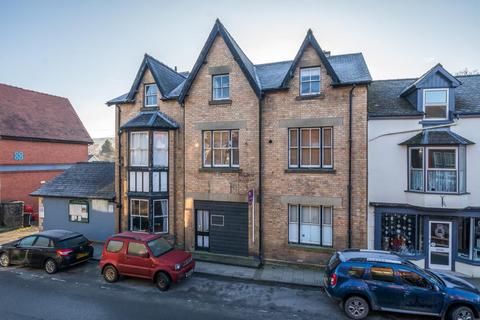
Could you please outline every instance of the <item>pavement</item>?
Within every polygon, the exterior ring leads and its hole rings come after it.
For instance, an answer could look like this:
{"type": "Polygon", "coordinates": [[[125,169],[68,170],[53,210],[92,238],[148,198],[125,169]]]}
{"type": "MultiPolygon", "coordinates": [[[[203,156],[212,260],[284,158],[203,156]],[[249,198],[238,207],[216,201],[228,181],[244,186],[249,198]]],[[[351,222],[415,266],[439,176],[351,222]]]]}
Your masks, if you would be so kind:
{"type": "MultiPolygon", "coordinates": [[[[231,280],[221,277],[208,276],[197,273],[190,278],[172,286],[168,292],[160,292],[151,281],[125,277],[113,284],[106,283],[102,277],[96,261],[91,261],[65,270],[53,275],[46,274],[43,270],[24,267],[16,267],[0,268],[0,319],[5,320],[82,320],[173,319],[228,320],[232,319],[303,320],[317,319],[340,320],[347,320],[338,304],[332,302],[319,288],[269,284],[246,281],[239,279],[231,280]]],[[[369,315],[368,320],[434,320],[430,318],[376,312],[369,315]]]]}
{"type": "Polygon", "coordinates": [[[28,227],[11,230],[6,228],[0,229],[0,244],[12,241],[29,235],[35,233],[39,232],[39,228],[35,226],[30,226],[32,227],[28,227]]]}

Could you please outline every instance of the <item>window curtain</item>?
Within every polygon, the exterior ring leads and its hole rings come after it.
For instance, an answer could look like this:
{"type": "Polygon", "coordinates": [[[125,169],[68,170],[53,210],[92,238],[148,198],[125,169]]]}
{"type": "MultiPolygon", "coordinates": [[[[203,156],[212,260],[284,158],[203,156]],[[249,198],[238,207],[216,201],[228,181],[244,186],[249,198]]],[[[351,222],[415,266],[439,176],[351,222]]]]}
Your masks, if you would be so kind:
{"type": "Polygon", "coordinates": [[[155,132],[154,135],[154,147],[153,162],[154,166],[168,166],[168,132],[155,132]]]}

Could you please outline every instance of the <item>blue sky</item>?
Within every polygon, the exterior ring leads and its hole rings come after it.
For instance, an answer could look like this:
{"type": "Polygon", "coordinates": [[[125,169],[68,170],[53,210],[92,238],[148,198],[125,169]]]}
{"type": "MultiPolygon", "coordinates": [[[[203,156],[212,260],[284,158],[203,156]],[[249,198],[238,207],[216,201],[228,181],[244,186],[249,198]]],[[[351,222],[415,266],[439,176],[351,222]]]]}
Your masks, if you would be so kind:
{"type": "Polygon", "coordinates": [[[89,1],[41,1],[5,0],[0,2],[0,82],[66,97],[71,101],[92,137],[114,136],[114,109],[106,107],[104,102],[129,90],[145,51],[165,63],[182,71],[191,69],[217,17],[221,20],[254,64],[293,59],[308,29],[312,29],[322,48],[336,54],[362,51],[374,79],[381,79],[418,76],[439,61],[453,74],[466,67],[471,70],[480,69],[480,43],[478,33],[480,29],[480,1],[311,1],[307,0],[285,1],[253,1],[249,0],[235,1],[89,1]]]}

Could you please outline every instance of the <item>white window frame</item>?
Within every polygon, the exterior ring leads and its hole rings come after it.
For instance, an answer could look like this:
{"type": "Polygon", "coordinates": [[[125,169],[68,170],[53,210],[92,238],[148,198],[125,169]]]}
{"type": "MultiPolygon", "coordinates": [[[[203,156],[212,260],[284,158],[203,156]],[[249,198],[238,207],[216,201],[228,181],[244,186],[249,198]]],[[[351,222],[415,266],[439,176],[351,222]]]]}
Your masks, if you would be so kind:
{"type": "Polygon", "coordinates": [[[157,167],[168,167],[169,163],[169,132],[167,131],[153,131],[152,136],[153,134],[153,138],[152,149],[153,149],[152,156],[152,166],[157,167]],[[162,150],[166,151],[166,164],[162,165],[156,164],[154,163],[155,157],[155,153],[158,152],[162,151],[162,150]],[[165,147],[163,148],[157,148],[155,145],[155,135],[166,135],[167,140],[165,141],[167,142],[165,147]]]}
{"type": "Polygon", "coordinates": [[[144,106],[147,107],[154,107],[158,106],[158,86],[154,83],[150,83],[152,84],[145,84],[144,87],[144,106]],[[156,87],[155,94],[151,94],[147,95],[147,89],[152,86],[154,86],[156,87]],[[155,96],[155,104],[147,104],[148,98],[153,96],[155,96]]]}
{"type": "Polygon", "coordinates": [[[132,131],[131,133],[130,131],[129,151],[129,162],[130,166],[139,167],[148,167],[149,165],[149,132],[147,131],[132,131]],[[147,140],[147,148],[145,149],[141,149],[140,147],[134,148],[132,147],[133,136],[137,134],[146,134],[147,140]],[[132,163],[132,158],[133,160],[132,154],[134,150],[145,151],[146,149],[147,155],[147,163],[145,164],[137,164],[132,163]]]}
{"type": "Polygon", "coordinates": [[[449,89],[447,88],[436,88],[434,89],[423,89],[423,104],[424,120],[431,121],[441,120],[445,120],[448,119],[449,115],[449,89]],[[436,91],[445,91],[446,93],[446,108],[445,117],[441,118],[427,118],[426,115],[426,107],[433,106],[443,106],[443,104],[436,103],[432,103],[428,104],[426,101],[426,96],[428,92],[433,92],[436,91]]]}
{"type": "Polygon", "coordinates": [[[459,154],[457,147],[440,147],[432,146],[430,147],[426,147],[425,150],[426,155],[424,155],[426,158],[425,168],[424,171],[424,175],[425,191],[431,193],[441,193],[454,194],[459,193],[459,175],[458,166],[459,158],[458,160],[459,154]],[[456,191],[434,191],[428,190],[428,172],[431,171],[456,171],[456,191]],[[429,149],[440,150],[454,150],[455,154],[455,169],[451,168],[430,168],[429,163],[430,158],[430,154],[429,149]]]}
{"type": "Polygon", "coordinates": [[[130,230],[134,232],[147,232],[149,231],[147,227],[147,230],[133,230],[133,218],[136,217],[145,218],[145,216],[143,215],[135,215],[132,213],[132,209],[133,205],[132,206],[133,201],[146,202],[147,204],[147,216],[146,216],[148,223],[149,226],[150,224],[150,213],[149,215],[150,209],[150,201],[147,199],[131,198],[130,201],[130,206],[129,210],[130,216],[130,230]]]}
{"type": "Polygon", "coordinates": [[[168,199],[154,199],[153,202],[153,213],[152,220],[153,218],[152,225],[154,229],[155,223],[155,219],[164,219],[164,222],[166,226],[166,231],[157,232],[154,230],[153,229],[154,233],[161,234],[168,234],[169,230],[169,204],[168,199]],[[166,214],[161,214],[163,215],[157,216],[155,214],[155,202],[159,202],[166,202],[166,214]]]}
{"type": "Polygon", "coordinates": [[[408,177],[408,190],[413,191],[420,192],[424,192],[425,190],[425,160],[425,148],[421,147],[409,147],[408,156],[408,172],[409,176],[408,177]],[[421,190],[415,190],[411,188],[411,179],[412,175],[411,174],[412,170],[419,171],[421,171],[422,175],[422,186],[421,190]],[[412,151],[414,150],[422,150],[422,167],[423,168],[419,169],[412,168],[412,151]]]}
{"type": "MultiPolygon", "coordinates": [[[[208,168],[238,168],[240,160],[240,129],[227,129],[225,130],[208,130],[202,131],[202,155],[203,167],[208,168]],[[225,131],[228,135],[228,146],[226,147],[215,148],[214,139],[215,133],[220,133],[221,137],[225,131]],[[215,164],[215,150],[219,151],[224,150],[229,153],[229,164],[215,164]],[[238,138],[238,146],[234,148],[232,142],[232,136],[234,132],[237,132],[238,138]],[[238,163],[236,164],[233,163],[233,154],[234,150],[238,150],[239,156],[238,163]],[[209,142],[210,148],[205,148],[205,138],[206,134],[210,134],[210,138],[209,142]],[[210,150],[210,164],[206,164],[207,156],[207,150],[210,150]]],[[[223,138],[221,142],[223,143],[223,138]]]]}
{"type": "Polygon", "coordinates": [[[335,208],[332,206],[312,205],[292,204],[288,204],[287,208],[288,220],[288,242],[292,244],[309,246],[328,247],[333,247],[334,243],[334,219],[335,217],[334,212],[335,208]],[[314,225],[319,226],[319,244],[314,243],[310,242],[301,242],[301,225],[310,225],[313,223],[302,223],[302,218],[301,214],[302,208],[306,207],[310,208],[313,207],[318,208],[319,212],[319,223],[314,225]],[[324,208],[330,208],[331,220],[331,224],[324,224],[324,208]],[[331,239],[329,244],[324,244],[329,241],[324,241],[324,228],[330,228],[331,239]],[[290,231],[291,226],[296,227],[296,241],[292,241],[290,231]],[[291,222],[291,208],[295,206],[295,212],[296,222],[291,222]]]}
{"type": "Polygon", "coordinates": [[[300,68],[300,79],[299,84],[300,82],[299,88],[299,92],[301,96],[307,96],[318,95],[322,92],[321,83],[322,77],[321,72],[321,68],[319,67],[303,67],[305,68],[300,68]],[[306,71],[311,71],[314,70],[318,70],[319,78],[319,80],[311,80],[311,76],[310,74],[310,79],[305,81],[302,80],[302,73],[306,71]],[[313,82],[318,82],[319,84],[319,91],[317,92],[312,92],[312,87],[311,83],[313,82]],[[308,93],[302,93],[302,84],[304,83],[308,83],[309,85],[309,89],[310,89],[308,93]]]}
{"type": "Polygon", "coordinates": [[[212,100],[217,101],[225,100],[229,100],[230,98],[230,75],[228,74],[220,74],[216,75],[212,75],[212,100]],[[215,90],[219,88],[222,95],[222,97],[215,97],[215,90]],[[215,80],[216,78],[220,78],[220,87],[216,87],[215,84],[215,80]],[[224,76],[228,78],[228,85],[224,85],[224,79],[223,81],[224,76]],[[225,89],[228,89],[228,95],[225,97],[223,97],[223,92],[224,94],[225,89]]]}

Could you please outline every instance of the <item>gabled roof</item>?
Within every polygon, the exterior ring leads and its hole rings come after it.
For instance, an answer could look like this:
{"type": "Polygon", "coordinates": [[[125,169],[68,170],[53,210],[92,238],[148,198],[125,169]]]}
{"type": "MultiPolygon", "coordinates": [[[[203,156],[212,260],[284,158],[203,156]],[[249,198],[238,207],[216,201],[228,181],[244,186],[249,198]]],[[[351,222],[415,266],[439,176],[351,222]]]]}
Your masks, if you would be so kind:
{"type": "Polygon", "coordinates": [[[163,113],[159,111],[143,111],[145,112],[140,112],[137,116],[133,118],[123,125],[120,129],[138,129],[142,128],[159,129],[176,129],[180,127],[174,120],[169,118],[168,116],[163,113]]]}
{"type": "Polygon", "coordinates": [[[462,84],[461,83],[460,81],[443,68],[443,66],[439,63],[433,67],[415,81],[404,89],[401,93],[400,95],[402,96],[406,96],[407,95],[413,90],[420,86],[426,80],[431,76],[437,73],[441,74],[443,76],[452,83],[452,87],[457,87],[462,84]]]}
{"type": "Polygon", "coordinates": [[[114,162],[82,162],[74,165],[56,177],[52,180],[47,182],[31,194],[33,196],[52,197],[73,198],[104,199],[113,200],[115,196],[114,183],[114,162]]]}
{"type": "Polygon", "coordinates": [[[125,101],[133,101],[141,81],[145,72],[148,68],[152,74],[162,96],[162,97],[167,98],[169,93],[174,89],[180,84],[185,81],[186,77],[172,69],[166,65],[147,54],[145,55],[133,84],[129,92],[125,98],[124,97],[125,101]]]}
{"type": "Polygon", "coordinates": [[[259,98],[261,95],[261,89],[259,81],[255,71],[255,67],[225,28],[218,18],[217,19],[201,52],[193,68],[188,77],[179,97],[180,102],[183,102],[192,84],[204,62],[217,36],[221,36],[229,49],[235,60],[240,67],[255,93],[259,98]]]}
{"type": "Polygon", "coordinates": [[[20,88],[4,84],[0,84],[0,138],[55,141],[90,144],[93,142],[83,124],[68,99],[61,97],[20,88]]]}
{"type": "Polygon", "coordinates": [[[441,129],[443,130],[425,130],[399,144],[402,145],[407,145],[411,146],[416,145],[467,145],[475,143],[449,130],[441,129]]]}
{"type": "Polygon", "coordinates": [[[334,84],[340,83],[340,79],[328,60],[324,52],[319,45],[315,38],[311,29],[309,29],[306,36],[299,49],[289,69],[282,82],[282,87],[287,87],[289,81],[293,76],[296,68],[302,56],[309,45],[311,45],[315,50],[327,71],[327,72],[332,78],[334,84]]]}

